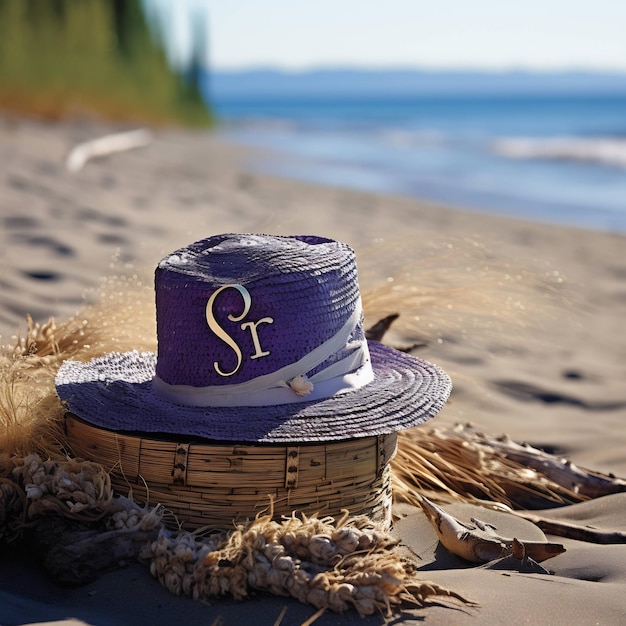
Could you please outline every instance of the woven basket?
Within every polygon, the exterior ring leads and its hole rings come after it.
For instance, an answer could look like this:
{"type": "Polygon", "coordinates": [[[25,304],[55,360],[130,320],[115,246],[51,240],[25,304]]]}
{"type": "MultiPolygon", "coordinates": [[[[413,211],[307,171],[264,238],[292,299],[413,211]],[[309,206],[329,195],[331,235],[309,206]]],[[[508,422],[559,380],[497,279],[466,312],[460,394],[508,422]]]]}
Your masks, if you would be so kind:
{"type": "Polygon", "coordinates": [[[161,504],[175,514],[179,524],[188,529],[200,528],[232,529],[234,524],[253,518],[269,506],[271,495],[276,518],[293,512],[337,516],[346,508],[352,515],[363,514],[390,525],[392,496],[390,462],[397,449],[397,434],[375,436],[332,442],[289,446],[277,444],[249,444],[166,438],[149,438],[142,434],[118,433],[90,425],[69,412],[65,420],[67,440],[75,456],[98,462],[110,471],[112,483],[117,493],[131,496],[135,501],[161,504]]]}

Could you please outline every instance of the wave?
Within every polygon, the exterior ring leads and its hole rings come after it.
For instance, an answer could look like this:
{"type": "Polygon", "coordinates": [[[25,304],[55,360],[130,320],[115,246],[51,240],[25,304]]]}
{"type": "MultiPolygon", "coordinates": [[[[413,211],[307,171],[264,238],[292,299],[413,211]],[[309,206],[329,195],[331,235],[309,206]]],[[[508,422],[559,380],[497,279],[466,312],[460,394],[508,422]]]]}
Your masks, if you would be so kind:
{"type": "Polygon", "coordinates": [[[435,129],[427,129],[421,130],[394,128],[386,128],[384,127],[377,132],[377,136],[379,140],[386,144],[396,148],[405,148],[440,145],[449,142],[449,137],[444,133],[435,129]]]}
{"type": "Polygon", "coordinates": [[[544,159],[589,162],[626,168],[626,138],[612,138],[598,137],[590,138],[570,137],[536,138],[524,137],[526,138],[504,138],[494,141],[491,146],[494,152],[504,157],[519,159],[544,159]]]}

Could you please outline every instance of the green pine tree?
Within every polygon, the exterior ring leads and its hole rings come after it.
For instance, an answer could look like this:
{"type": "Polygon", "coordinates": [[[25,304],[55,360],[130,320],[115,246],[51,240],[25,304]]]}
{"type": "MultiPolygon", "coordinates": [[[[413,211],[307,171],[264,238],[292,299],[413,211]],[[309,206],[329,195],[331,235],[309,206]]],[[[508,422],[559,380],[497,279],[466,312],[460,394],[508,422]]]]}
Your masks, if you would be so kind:
{"type": "Polygon", "coordinates": [[[163,44],[156,29],[149,24],[141,0],[0,0],[0,109],[57,119],[77,114],[97,115],[111,119],[194,125],[208,125],[211,121],[211,115],[200,91],[199,77],[201,69],[199,57],[195,57],[188,68],[176,71],[168,63],[163,44]]]}

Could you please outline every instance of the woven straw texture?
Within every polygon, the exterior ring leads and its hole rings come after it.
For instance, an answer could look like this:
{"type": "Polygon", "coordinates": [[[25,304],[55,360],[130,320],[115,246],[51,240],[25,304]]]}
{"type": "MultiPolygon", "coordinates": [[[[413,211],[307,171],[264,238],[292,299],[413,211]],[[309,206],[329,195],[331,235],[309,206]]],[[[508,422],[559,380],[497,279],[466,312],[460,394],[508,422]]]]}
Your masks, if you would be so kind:
{"type": "Polygon", "coordinates": [[[397,434],[392,434],[316,444],[284,445],[255,445],[232,443],[149,438],[144,435],[118,433],[93,426],[68,413],[65,420],[67,440],[74,454],[100,463],[109,471],[116,492],[153,505],[160,504],[172,511],[183,528],[232,529],[235,523],[251,519],[267,508],[272,497],[275,517],[297,513],[339,516],[344,508],[354,515],[364,514],[375,520],[390,524],[392,499],[390,462],[397,450],[397,434]]]}
{"type": "Polygon", "coordinates": [[[297,361],[335,334],[354,310],[359,297],[355,253],[345,244],[320,237],[306,236],[289,237],[231,234],[218,235],[196,242],[169,255],[160,262],[155,272],[158,348],[157,374],[168,384],[200,387],[208,385],[225,386],[268,374],[297,361]],[[226,289],[209,308],[220,328],[225,329],[242,351],[242,359],[237,367],[233,347],[208,330],[206,315],[208,301],[215,291],[234,284],[245,286],[251,299],[244,319],[237,316],[242,312],[242,295],[235,289],[226,289]],[[273,320],[260,326],[257,341],[268,354],[259,358],[246,358],[256,351],[250,330],[240,326],[240,322],[261,320],[273,320]],[[218,375],[213,362],[232,375],[218,375]]]}
{"type": "Polygon", "coordinates": [[[375,380],[359,390],[319,401],[268,407],[188,407],[169,403],[155,394],[151,384],[156,360],[154,353],[113,353],[86,363],[66,360],[56,377],[57,392],[71,412],[95,425],[111,430],[133,432],[167,433],[174,437],[181,433],[213,440],[273,443],[323,442],[386,434],[421,424],[441,410],[451,390],[451,382],[446,373],[437,366],[379,343],[370,341],[369,348],[375,380]]]}

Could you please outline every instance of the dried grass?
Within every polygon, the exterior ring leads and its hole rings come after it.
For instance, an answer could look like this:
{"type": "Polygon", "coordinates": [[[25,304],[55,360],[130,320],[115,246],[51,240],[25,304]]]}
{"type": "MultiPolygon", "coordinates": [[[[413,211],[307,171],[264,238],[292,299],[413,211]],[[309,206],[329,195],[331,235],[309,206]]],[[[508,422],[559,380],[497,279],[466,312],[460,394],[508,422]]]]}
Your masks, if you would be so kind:
{"type": "Polygon", "coordinates": [[[275,521],[272,510],[246,526],[241,526],[227,535],[204,540],[186,532],[173,537],[164,531],[142,555],[149,559],[151,572],[172,593],[204,600],[227,595],[240,599],[248,597],[253,590],[263,590],[279,596],[289,596],[320,609],[342,612],[354,607],[362,616],[380,613],[390,617],[401,604],[410,603],[422,606],[434,597],[441,596],[467,602],[462,596],[432,583],[422,581],[417,578],[413,563],[404,558],[394,549],[397,542],[364,516],[349,518],[346,511],[341,519],[297,516],[275,521]]]}
{"type": "Polygon", "coordinates": [[[471,238],[443,240],[427,233],[417,246],[414,238],[384,243],[384,252],[377,250],[362,254],[359,271],[364,307],[369,325],[392,313],[401,313],[393,328],[393,335],[408,343],[441,343],[452,339],[470,347],[487,338],[501,339],[516,328],[540,327],[545,318],[563,316],[565,300],[562,290],[567,278],[552,269],[539,273],[500,259],[480,242],[471,238]],[[380,265],[384,265],[385,276],[381,278],[380,265]]]}
{"type": "Polygon", "coordinates": [[[29,315],[26,319],[26,332],[15,336],[12,343],[0,347],[0,475],[5,477],[10,457],[15,455],[24,456],[35,453],[43,457],[62,458],[65,454],[65,440],[60,426],[63,409],[54,387],[54,375],[63,361],[69,359],[86,360],[113,350],[125,351],[140,346],[145,349],[155,349],[156,337],[148,331],[154,327],[153,292],[136,275],[131,277],[115,276],[104,281],[100,290],[99,304],[85,310],[82,315],[58,324],[52,319],[43,324],[34,322],[29,315]]]}
{"type": "Polygon", "coordinates": [[[394,501],[406,502],[419,506],[421,493],[439,502],[472,502],[495,507],[499,504],[515,509],[537,509],[581,502],[589,499],[582,489],[577,489],[570,475],[562,474],[562,480],[558,481],[546,472],[528,466],[523,456],[516,452],[516,458],[508,458],[505,445],[499,448],[489,445],[486,437],[474,430],[471,426],[458,425],[449,429],[417,428],[399,433],[397,455],[392,461],[392,484],[394,501]]]}

